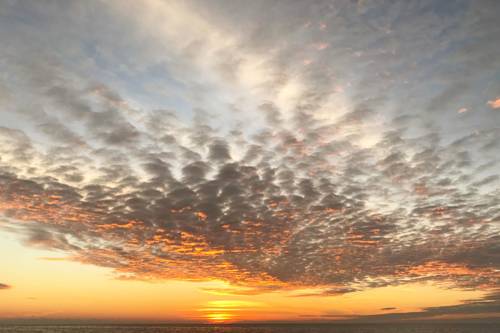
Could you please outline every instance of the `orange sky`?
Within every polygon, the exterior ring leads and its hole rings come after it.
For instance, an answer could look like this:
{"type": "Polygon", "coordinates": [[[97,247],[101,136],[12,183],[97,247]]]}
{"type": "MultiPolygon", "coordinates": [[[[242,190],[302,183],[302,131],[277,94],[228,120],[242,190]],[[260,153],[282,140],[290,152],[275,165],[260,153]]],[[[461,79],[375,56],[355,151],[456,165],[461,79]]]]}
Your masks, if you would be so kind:
{"type": "Polygon", "coordinates": [[[88,319],[181,322],[190,321],[203,322],[270,321],[290,321],[333,320],[352,315],[362,315],[384,313],[383,307],[395,307],[391,312],[402,312],[417,311],[426,307],[459,304],[463,300],[480,298],[485,292],[447,289],[430,284],[413,284],[372,289],[338,296],[324,297],[291,297],[294,295],[318,291],[314,289],[308,289],[243,296],[217,290],[221,289],[236,290],[242,289],[220,281],[189,282],[185,281],[159,281],[149,282],[133,280],[118,280],[112,270],[63,260],[55,260],[64,257],[61,253],[25,248],[10,234],[1,233],[0,252],[13,254],[0,257],[0,267],[9,268],[2,270],[4,279],[15,282],[15,287],[1,292],[0,313],[2,318],[29,318],[88,319]],[[324,315],[335,315],[339,318],[320,317],[324,315]]]}

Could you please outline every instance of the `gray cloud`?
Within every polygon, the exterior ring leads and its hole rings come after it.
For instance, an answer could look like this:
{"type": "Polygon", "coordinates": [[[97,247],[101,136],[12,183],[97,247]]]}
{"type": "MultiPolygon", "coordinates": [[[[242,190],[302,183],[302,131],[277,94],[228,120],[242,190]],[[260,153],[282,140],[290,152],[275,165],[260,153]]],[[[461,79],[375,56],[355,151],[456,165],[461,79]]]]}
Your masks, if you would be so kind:
{"type": "Polygon", "coordinates": [[[3,283],[0,283],[0,290],[4,290],[9,289],[12,287],[8,285],[3,283]]]}
{"type": "MultiPolygon", "coordinates": [[[[381,314],[377,315],[359,316],[355,316],[346,320],[351,321],[372,322],[403,321],[434,320],[441,320],[446,319],[446,316],[451,316],[452,319],[455,315],[468,316],[482,314],[491,316],[492,319],[498,319],[497,315],[500,311],[500,298],[498,293],[493,293],[481,299],[468,301],[463,304],[448,306],[433,307],[425,308],[421,311],[415,312],[405,312],[381,314]]],[[[396,308],[385,308],[381,310],[393,310],[396,308]]],[[[338,315],[332,315],[336,317],[338,315]]]]}

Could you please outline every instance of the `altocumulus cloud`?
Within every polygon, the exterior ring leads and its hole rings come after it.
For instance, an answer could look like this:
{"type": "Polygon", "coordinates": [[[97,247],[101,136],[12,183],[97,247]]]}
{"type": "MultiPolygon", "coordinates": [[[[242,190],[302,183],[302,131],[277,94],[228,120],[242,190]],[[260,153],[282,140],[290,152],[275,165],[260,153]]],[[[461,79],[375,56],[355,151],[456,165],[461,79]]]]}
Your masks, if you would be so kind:
{"type": "Polygon", "coordinates": [[[12,286],[3,283],[0,283],[0,290],[4,290],[12,288],[10,287],[12,286]]]}
{"type": "MultiPolygon", "coordinates": [[[[315,5],[257,2],[229,17],[230,3],[216,2],[210,9],[194,2],[182,7],[149,0],[139,8],[133,3],[62,3],[49,1],[43,5],[1,4],[10,20],[2,20],[0,35],[6,46],[1,50],[0,107],[0,212],[5,216],[3,227],[21,234],[28,245],[67,252],[73,260],[113,268],[121,279],[221,279],[244,287],[243,295],[289,288],[322,287],[326,292],[301,296],[331,296],[369,288],[427,280],[454,287],[496,289],[500,280],[500,220],[498,159],[500,148],[499,114],[484,104],[498,93],[499,83],[489,71],[498,69],[498,45],[497,2],[475,10],[458,3],[445,15],[436,3],[382,4],[319,3],[315,5]],[[239,23],[248,28],[232,35],[222,33],[239,23]],[[474,104],[478,111],[457,115],[456,109],[474,104]],[[377,6],[387,9],[383,18],[373,14],[377,6]],[[455,68],[467,68],[469,75],[457,77],[455,68]],[[479,91],[475,87],[486,79],[488,84],[479,91]],[[15,19],[24,16],[32,28],[15,19]],[[168,23],[157,16],[177,17],[168,23]],[[186,31],[182,39],[170,31],[186,31]],[[57,14],[62,9],[71,23],[57,14]]],[[[473,311],[475,303],[452,311],[473,311]]]]}

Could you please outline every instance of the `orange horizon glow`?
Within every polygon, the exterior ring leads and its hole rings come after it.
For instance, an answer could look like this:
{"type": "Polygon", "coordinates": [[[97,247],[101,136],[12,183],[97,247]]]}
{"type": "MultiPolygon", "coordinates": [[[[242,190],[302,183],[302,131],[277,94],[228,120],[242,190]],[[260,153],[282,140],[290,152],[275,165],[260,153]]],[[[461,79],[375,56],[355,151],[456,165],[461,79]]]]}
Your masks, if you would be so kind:
{"type": "MultiPolygon", "coordinates": [[[[16,318],[21,319],[84,319],[130,321],[224,323],[251,322],[287,322],[334,321],[348,318],[353,315],[383,314],[382,308],[392,306],[397,313],[420,311],[425,307],[459,304],[468,299],[478,299],[486,292],[449,289],[445,286],[436,286],[427,283],[378,288],[331,297],[318,296],[296,297],[301,294],[319,293],[322,289],[312,288],[258,294],[240,295],[247,289],[218,280],[193,282],[183,281],[162,281],[118,280],[111,270],[69,261],[44,250],[25,249],[24,255],[10,258],[1,257],[0,267],[17,267],[4,276],[10,280],[17,280],[18,284],[8,291],[3,290],[0,305],[0,319],[16,318]],[[31,269],[38,271],[36,279],[21,278],[31,269]],[[321,317],[326,309],[336,317],[321,317]]],[[[7,241],[0,244],[0,250],[23,247],[9,236],[3,235],[7,241]]]]}

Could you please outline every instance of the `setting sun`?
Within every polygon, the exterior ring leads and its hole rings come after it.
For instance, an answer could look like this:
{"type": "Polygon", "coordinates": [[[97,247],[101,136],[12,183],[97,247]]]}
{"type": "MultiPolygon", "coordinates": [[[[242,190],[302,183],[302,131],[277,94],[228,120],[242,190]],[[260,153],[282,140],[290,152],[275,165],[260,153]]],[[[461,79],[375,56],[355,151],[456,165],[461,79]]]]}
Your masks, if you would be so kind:
{"type": "Polygon", "coordinates": [[[207,314],[206,317],[210,322],[217,323],[223,323],[227,322],[233,318],[235,317],[231,314],[227,313],[209,313],[211,314],[207,314]]]}

